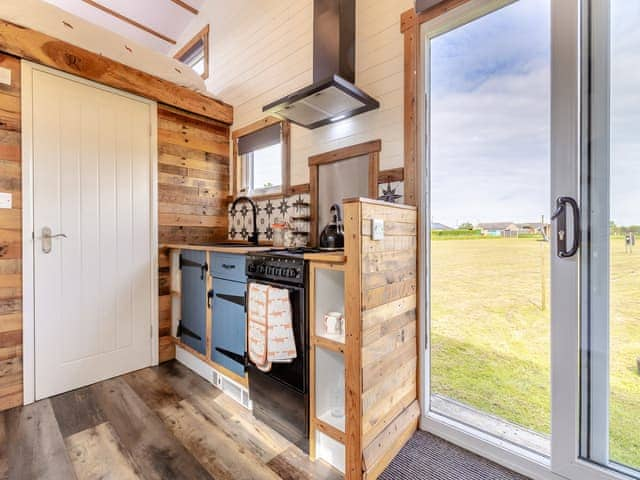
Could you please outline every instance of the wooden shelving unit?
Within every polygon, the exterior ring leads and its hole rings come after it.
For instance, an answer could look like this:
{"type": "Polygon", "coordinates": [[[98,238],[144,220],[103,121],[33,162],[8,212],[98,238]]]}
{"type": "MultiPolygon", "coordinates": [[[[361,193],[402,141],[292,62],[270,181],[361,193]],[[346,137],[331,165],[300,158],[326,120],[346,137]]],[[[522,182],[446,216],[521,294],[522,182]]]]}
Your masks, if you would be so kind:
{"type": "Polygon", "coordinates": [[[416,272],[417,217],[415,208],[364,199],[345,201],[345,255],[317,254],[309,256],[309,297],[311,349],[311,384],[310,454],[313,460],[320,459],[342,471],[347,479],[374,479],[378,476],[417,428],[419,409],[417,401],[416,272]],[[322,319],[327,312],[344,312],[344,335],[327,334],[322,319]],[[370,224],[373,218],[384,220],[385,238],[377,241],[372,240],[370,224]]]}

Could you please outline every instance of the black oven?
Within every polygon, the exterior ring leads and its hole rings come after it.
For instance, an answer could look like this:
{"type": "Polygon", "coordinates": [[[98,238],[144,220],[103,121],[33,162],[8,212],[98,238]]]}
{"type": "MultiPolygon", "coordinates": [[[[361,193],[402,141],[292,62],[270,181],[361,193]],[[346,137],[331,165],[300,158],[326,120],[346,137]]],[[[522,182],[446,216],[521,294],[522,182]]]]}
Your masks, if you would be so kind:
{"type": "Polygon", "coordinates": [[[291,255],[284,252],[268,252],[247,255],[246,269],[249,283],[258,283],[288,290],[292,311],[292,319],[297,355],[295,359],[288,363],[273,363],[270,372],[263,372],[248,359],[248,369],[250,397],[253,402],[253,415],[270,426],[304,450],[308,452],[309,424],[309,358],[307,310],[307,295],[305,287],[306,275],[306,265],[301,255],[291,255]]]}

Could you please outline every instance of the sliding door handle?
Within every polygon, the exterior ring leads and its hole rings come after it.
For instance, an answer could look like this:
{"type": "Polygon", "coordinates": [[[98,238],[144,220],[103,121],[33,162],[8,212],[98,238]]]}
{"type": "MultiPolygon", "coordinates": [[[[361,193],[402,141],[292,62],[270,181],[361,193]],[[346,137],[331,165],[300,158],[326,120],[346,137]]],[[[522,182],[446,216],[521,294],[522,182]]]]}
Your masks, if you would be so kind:
{"type": "Polygon", "coordinates": [[[563,258],[568,258],[574,256],[577,252],[579,248],[581,231],[580,226],[580,213],[578,203],[574,198],[565,196],[557,197],[556,204],[556,208],[551,218],[556,221],[556,230],[557,252],[558,257],[563,258]],[[573,243],[570,249],[567,250],[567,205],[571,208],[573,215],[573,243]]]}

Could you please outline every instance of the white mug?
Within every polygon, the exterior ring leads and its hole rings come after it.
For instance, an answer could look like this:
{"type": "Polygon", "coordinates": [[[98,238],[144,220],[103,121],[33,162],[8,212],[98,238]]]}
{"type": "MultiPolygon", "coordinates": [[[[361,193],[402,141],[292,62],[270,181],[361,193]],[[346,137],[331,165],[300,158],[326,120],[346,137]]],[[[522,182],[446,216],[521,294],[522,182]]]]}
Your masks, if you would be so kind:
{"type": "Polygon", "coordinates": [[[325,330],[328,334],[339,335],[343,334],[343,314],[339,312],[330,312],[324,315],[324,324],[325,330]]]}

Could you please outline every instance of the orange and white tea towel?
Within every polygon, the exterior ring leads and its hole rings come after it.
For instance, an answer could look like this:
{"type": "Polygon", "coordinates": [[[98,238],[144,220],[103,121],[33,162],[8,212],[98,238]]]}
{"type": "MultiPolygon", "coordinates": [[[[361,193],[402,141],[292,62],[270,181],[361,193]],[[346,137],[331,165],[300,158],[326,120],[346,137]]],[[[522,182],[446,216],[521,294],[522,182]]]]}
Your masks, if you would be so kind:
{"type": "Polygon", "coordinates": [[[249,359],[258,366],[266,364],[267,354],[267,344],[266,340],[268,327],[267,320],[267,316],[268,286],[255,283],[249,283],[248,302],[248,327],[247,331],[248,335],[248,349],[249,359]]]}
{"type": "Polygon", "coordinates": [[[290,362],[297,357],[292,321],[291,307],[288,290],[252,283],[249,287],[248,329],[249,357],[254,364],[263,371],[270,371],[272,362],[279,363],[290,362]]]}

